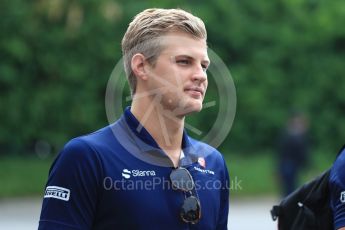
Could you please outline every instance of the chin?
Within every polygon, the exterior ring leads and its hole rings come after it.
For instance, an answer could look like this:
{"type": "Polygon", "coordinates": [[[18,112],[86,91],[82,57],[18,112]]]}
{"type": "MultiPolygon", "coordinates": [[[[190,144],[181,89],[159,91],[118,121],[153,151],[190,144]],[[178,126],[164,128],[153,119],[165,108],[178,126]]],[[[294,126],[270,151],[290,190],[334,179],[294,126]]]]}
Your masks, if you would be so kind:
{"type": "Polygon", "coordinates": [[[202,102],[194,102],[192,103],[191,103],[185,106],[187,107],[184,108],[185,114],[186,115],[187,115],[200,112],[202,109],[202,102]]]}
{"type": "MultiPolygon", "coordinates": [[[[179,117],[183,117],[187,115],[199,112],[202,110],[202,100],[197,100],[193,99],[193,100],[184,101],[184,103],[181,103],[175,104],[173,107],[170,103],[170,105],[165,107],[165,109],[167,109],[171,111],[174,115],[179,117]]],[[[181,98],[180,101],[182,101],[181,98]]]]}

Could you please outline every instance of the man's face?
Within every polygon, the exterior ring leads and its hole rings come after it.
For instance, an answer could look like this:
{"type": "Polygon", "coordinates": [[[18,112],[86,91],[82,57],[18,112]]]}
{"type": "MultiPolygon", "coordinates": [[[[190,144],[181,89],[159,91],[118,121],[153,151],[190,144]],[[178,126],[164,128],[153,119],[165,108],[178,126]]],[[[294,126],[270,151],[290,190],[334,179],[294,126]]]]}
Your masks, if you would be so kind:
{"type": "Polygon", "coordinates": [[[160,106],[175,116],[184,116],[193,112],[198,112],[202,109],[202,105],[208,84],[207,79],[206,70],[210,62],[208,57],[206,41],[203,39],[197,39],[185,33],[179,32],[173,32],[161,37],[162,51],[156,61],[154,66],[147,66],[148,80],[146,90],[151,93],[151,97],[156,106],[160,106]]]}

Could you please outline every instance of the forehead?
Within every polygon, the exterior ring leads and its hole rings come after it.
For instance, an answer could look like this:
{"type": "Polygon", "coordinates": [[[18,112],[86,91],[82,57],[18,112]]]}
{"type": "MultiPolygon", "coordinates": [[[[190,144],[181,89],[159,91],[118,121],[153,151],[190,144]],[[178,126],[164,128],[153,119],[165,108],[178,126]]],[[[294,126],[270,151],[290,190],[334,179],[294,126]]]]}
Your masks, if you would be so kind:
{"type": "Polygon", "coordinates": [[[160,41],[159,41],[162,47],[162,52],[160,53],[168,53],[172,55],[187,55],[197,59],[205,60],[209,60],[207,52],[207,44],[205,39],[202,39],[196,38],[192,36],[182,32],[171,32],[161,37],[160,36],[160,41]]]}

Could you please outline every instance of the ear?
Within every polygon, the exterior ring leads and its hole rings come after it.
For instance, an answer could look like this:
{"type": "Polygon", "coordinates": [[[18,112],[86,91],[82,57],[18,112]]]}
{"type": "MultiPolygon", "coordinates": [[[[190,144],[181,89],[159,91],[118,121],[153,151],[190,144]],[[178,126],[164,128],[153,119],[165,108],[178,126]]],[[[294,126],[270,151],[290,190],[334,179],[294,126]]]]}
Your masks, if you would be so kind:
{"type": "Polygon", "coordinates": [[[147,79],[147,75],[144,66],[145,68],[145,57],[144,55],[140,53],[137,53],[132,57],[131,62],[131,67],[133,72],[135,76],[141,78],[142,80],[146,80],[147,79]]]}

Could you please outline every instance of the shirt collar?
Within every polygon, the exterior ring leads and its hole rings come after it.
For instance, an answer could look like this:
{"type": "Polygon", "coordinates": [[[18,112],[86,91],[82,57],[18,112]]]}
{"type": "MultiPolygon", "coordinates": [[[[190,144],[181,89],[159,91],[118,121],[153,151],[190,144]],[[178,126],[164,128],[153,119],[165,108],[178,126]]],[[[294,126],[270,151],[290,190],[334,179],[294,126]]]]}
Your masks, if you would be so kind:
{"type": "MultiPolygon", "coordinates": [[[[150,134],[145,128],[132,113],[130,110],[130,107],[127,107],[124,112],[123,118],[133,134],[134,140],[142,152],[154,154],[161,154],[167,156],[150,134]]],[[[181,166],[192,164],[192,163],[197,161],[197,153],[185,129],[184,131],[182,139],[182,151],[180,161],[181,166]]]]}

